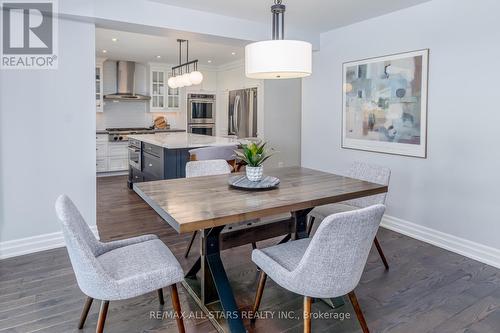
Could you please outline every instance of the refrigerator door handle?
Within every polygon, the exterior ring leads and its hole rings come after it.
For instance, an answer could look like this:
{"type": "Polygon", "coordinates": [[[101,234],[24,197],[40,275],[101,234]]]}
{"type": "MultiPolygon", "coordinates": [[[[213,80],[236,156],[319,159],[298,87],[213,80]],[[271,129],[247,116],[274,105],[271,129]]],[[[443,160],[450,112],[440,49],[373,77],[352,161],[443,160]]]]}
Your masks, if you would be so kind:
{"type": "MultiPolygon", "coordinates": [[[[231,110],[231,97],[229,97],[228,114],[228,135],[233,135],[234,133],[233,120],[234,110],[231,110]]],[[[234,105],[233,103],[233,107],[234,109],[234,105]]]]}
{"type": "Polygon", "coordinates": [[[248,119],[248,133],[249,137],[254,137],[254,132],[253,130],[255,125],[254,122],[254,93],[253,89],[249,89],[248,114],[249,114],[248,119]]]}
{"type": "Polygon", "coordinates": [[[240,106],[240,95],[236,95],[235,98],[233,113],[233,126],[234,134],[238,135],[239,133],[240,127],[239,129],[240,121],[240,116],[239,112],[240,106]]]}

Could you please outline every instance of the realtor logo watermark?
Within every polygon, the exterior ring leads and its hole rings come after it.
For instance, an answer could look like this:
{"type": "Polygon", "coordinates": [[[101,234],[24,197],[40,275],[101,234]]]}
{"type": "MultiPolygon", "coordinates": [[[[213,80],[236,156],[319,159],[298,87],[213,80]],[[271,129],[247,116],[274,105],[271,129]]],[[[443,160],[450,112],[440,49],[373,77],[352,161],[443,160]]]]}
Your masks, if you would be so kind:
{"type": "Polygon", "coordinates": [[[0,0],[1,10],[2,8],[1,58],[0,69],[57,69],[58,63],[58,56],[57,52],[58,48],[57,9],[57,0],[33,0],[26,2],[11,0],[0,0]]]}

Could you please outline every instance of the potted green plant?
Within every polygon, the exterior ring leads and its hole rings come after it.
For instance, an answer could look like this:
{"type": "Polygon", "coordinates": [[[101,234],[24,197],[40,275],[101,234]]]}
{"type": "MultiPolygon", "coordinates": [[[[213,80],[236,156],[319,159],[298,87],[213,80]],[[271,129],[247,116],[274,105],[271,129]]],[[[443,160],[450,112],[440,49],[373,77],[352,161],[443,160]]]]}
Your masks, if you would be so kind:
{"type": "Polygon", "coordinates": [[[247,144],[242,144],[242,151],[235,151],[237,157],[243,161],[246,165],[246,174],[247,178],[251,181],[261,181],[263,174],[263,164],[268,158],[272,156],[265,148],[267,143],[263,141],[259,141],[255,142],[251,142],[247,144]]]}

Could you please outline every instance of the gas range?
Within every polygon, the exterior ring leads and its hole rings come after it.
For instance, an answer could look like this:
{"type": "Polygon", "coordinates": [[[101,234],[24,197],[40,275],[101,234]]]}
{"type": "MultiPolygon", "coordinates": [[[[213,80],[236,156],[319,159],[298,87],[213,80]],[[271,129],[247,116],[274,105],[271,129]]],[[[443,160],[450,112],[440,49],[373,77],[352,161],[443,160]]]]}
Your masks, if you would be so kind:
{"type": "Polygon", "coordinates": [[[107,128],[106,131],[108,131],[108,138],[110,142],[115,142],[128,141],[128,135],[137,134],[152,134],[160,132],[165,132],[169,129],[163,129],[141,128],[107,128]]]}

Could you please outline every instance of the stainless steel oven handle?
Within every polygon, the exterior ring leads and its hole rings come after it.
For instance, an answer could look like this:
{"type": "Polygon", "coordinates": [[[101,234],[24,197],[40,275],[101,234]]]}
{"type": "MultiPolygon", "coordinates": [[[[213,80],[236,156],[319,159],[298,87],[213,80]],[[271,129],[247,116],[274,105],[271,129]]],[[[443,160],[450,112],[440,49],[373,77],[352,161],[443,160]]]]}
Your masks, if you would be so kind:
{"type": "Polygon", "coordinates": [[[197,102],[210,103],[214,103],[215,101],[215,99],[188,99],[189,102],[197,102]]]}
{"type": "Polygon", "coordinates": [[[128,150],[134,153],[140,153],[141,150],[138,148],[132,147],[128,147],[128,150]]]}

